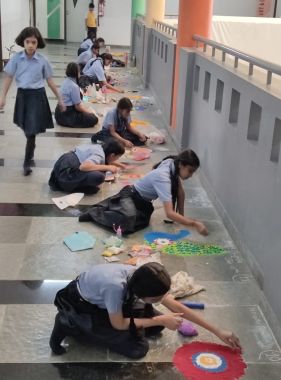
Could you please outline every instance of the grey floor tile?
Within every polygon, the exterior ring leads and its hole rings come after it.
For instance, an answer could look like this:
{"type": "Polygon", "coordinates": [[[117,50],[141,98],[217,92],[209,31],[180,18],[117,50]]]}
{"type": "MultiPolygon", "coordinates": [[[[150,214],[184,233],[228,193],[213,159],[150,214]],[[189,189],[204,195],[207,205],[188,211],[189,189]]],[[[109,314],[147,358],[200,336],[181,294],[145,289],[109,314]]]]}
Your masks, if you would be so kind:
{"type": "Polygon", "coordinates": [[[26,244],[0,244],[0,280],[7,279],[17,279],[26,253],[26,244]]]}
{"type": "Polygon", "coordinates": [[[280,380],[281,376],[281,356],[279,356],[279,362],[277,362],[270,364],[248,364],[248,368],[246,369],[246,373],[244,377],[241,379],[246,380],[263,380],[267,379],[274,380],[280,380]]]}
{"type": "Polygon", "coordinates": [[[7,216],[3,217],[0,217],[0,244],[5,243],[24,243],[26,242],[30,227],[32,218],[28,217],[12,217],[7,216]]]}
{"type": "Polygon", "coordinates": [[[20,279],[32,280],[43,279],[60,279],[71,280],[84,271],[88,269],[91,265],[100,264],[105,262],[100,252],[103,251],[103,246],[101,242],[96,244],[95,249],[77,252],[71,252],[61,241],[61,244],[51,245],[44,245],[36,244],[27,246],[26,252],[18,277],[20,279]]]}
{"type": "Polygon", "coordinates": [[[66,343],[68,346],[68,353],[61,357],[52,355],[48,344],[54,321],[56,310],[54,306],[48,305],[11,305],[6,307],[5,317],[0,332],[0,363],[33,363],[56,362],[90,362],[94,361],[98,362],[107,360],[107,353],[105,349],[82,345],[77,342],[71,342],[70,338],[66,343]]]}

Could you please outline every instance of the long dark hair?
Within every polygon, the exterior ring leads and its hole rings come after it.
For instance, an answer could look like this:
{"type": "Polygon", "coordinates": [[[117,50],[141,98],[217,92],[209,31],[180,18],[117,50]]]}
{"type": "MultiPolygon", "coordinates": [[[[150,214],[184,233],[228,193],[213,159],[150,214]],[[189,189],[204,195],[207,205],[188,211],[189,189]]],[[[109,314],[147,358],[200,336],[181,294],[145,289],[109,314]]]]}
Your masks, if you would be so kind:
{"type": "Polygon", "coordinates": [[[163,296],[170,290],[171,284],[171,279],[168,273],[164,267],[160,264],[156,262],[152,262],[143,265],[136,270],[128,281],[127,287],[127,291],[125,303],[129,312],[130,320],[129,332],[135,337],[139,337],[138,331],[134,322],[133,306],[136,300],[141,298],[152,297],[159,297],[163,296]]]}
{"type": "Polygon", "coordinates": [[[175,168],[175,172],[170,171],[171,183],[171,187],[172,201],[174,210],[177,210],[178,193],[179,179],[179,165],[186,166],[190,166],[195,170],[197,170],[200,166],[200,161],[198,157],[194,151],[190,149],[183,151],[176,156],[177,155],[171,155],[166,157],[161,161],[153,166],[153,170],[154,169],[158,168],[160,164],[164,161],[168,159],[173,159],[174,161],[175,168]]]}

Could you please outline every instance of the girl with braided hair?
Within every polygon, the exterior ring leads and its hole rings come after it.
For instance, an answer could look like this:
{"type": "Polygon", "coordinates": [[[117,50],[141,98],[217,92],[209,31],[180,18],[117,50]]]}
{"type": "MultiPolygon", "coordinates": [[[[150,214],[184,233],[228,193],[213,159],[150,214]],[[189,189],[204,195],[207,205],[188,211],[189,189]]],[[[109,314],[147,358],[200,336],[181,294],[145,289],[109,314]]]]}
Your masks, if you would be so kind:
{"type": "Polygon", "coordinates": [[[169,220],[177,222],[188,227],[194,228],[202,235],[208,235],[207,229],[203,223],[197,220],[184,216],[184,206],[185,196],[182,181],[191,178],[194,173],[200,166],[200,162],[195,152],[191,150],[186,150],[175,156],[169,156],[165,158],[159,163],[154,166],[152,171],[139,180],[132,186],[126,186],[117,194],[93,206],[85,213],[80,216],[79,221],[91,221],[107,228],[112,228],[112,224],[119,225],[124,233],[132,233],[149,225],[150,219],[154,210],[152,202],[158,198],[163,204],[166,216],[169,220]]]}
{"type": "Polygon", "coordinates": [[[67,352],[61,344],[65,336],[73,336],[104,347],[133,359],[139,359],[145,356],[150,348],[146,337],[159,335],[164,328],[175,330],[179,328],[184,318],[194,322],[212,332],[233,348],[240,348],[239,340],[233,333],[214,326],[203,319],[200,315],[177,301],[169,294],[171,279],[165,268],[157,262],[145,264],[137,269],[121,264],[109,264],[93,266],[90,270],[79,275],[77,279],[58,292],[55,299],[55,304],[58,309],[52,334],[50,340],[50,346],[53,352],[59,355],[67,352]],[[152,306],[156,303],[160,303],[167,307],[172,313],[163,315],[152,306]]]}

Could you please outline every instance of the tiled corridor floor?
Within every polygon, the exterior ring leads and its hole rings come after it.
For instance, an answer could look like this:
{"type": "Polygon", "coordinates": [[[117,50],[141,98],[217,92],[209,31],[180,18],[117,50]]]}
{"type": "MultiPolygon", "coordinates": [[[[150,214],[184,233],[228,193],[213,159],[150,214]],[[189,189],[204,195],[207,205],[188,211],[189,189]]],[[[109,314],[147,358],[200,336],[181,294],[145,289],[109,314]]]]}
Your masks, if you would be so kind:
{"type": "MultiPolygon", "coordinates": [[[[0,315],[0,379],[7,380],[25,379],[29,380],[84,379],[146,379],[171,380],[184,378],[172,366],[172,358],[176,349],[189,339],[180,337],[177,332],[165,331],[162,337],[151,342],[151,348],[145,359],[135,363],[104,349],[84,345],[68,340],[68,353],[60,358],[51,354],[48,343],[56,312],[52,303],[56,291],[91,265],[105,262],[101,255],[103,248],[102,239],[110,234],[90,223],[79,224],[74,210],[58,211],[50,198],[63,194],[50,191],[47,184],[52,165],[59,156],[79,144],[89,142],[91,133],[96,131],[58,127],[38,137],[36,152],[36,167],[30,177],[22,177],[22,163],[25,140],[21,130],[12,124],[12,116],[16,90],[14,85],[8,95],[5,113],[0,113],[0,315]],[[63,238],[78,230],[87,231],[98,239],[93,250],[71,253],[62,242],[63,238]],[[55,132],[68,132],[63,134],[55,132]]],[[[239,335],[243,348],[243,355],[248,367],[244,380],[281,380],[281,350],[267,321],[266,302],[263,295],[208,197],[199,180],[200,176],[196,175],[186,183],[186,214],[204,220],[211,234],[205,239],[193,231],[191,236],[193,240],[219,244],[226,248],[227,254],[223,256],[176,257],[165,255],[161,256],[162,262],[171,274],[184,270],[195,277],[196,281],[206,287],[206,291],[189,298],[206,304],[204,314],[209,320],[234,331],[239,335]]],[[[66,63],[75,59],[77,46],[49,45],[45,52],[54,67],[55,81],[59,85],[63,80],[66,63]]],[[[143,87],[134,69],[118,69],[117,74],[125,83],[123,87],[132,91],[137,89],[141,94],[150,95],[143,87]]],[[[119,179],[115,184],[106,183],[97,195],[84,197],[76,211],[114,193],[124,185],[119,179]]],[[[164,128],[160,112],[154,104],[143,111],[133,111],[133,118],[146,120],[157,128],[164,128]]],[[[151,158],[137,168],[137,172],[145,173],[165,155],[175,153],[176,149],[169,137],[166,151],[154,149],[151,158]]],[[[181,226],[165,225],[162,221],[164,216],[160,204],[156,203],[156,209],[149,229],[175,231],[181,226]]],[[[126,238],[126,246],[143,240],[143,231],[126,238]]],[[[209,333],[200,329],[200,334],[195,340],[218,341],[209,333]]],[[[92,105],[102,114],[116,103],[92,105]]],[[[56,101],[48,89],[51,108],[55,109],[56,101]]],[[[118,99],[121,95],[110,94],[111,98],[118,99]]],[[[120,258],[124,261],[128,255],[122,254],[120,258]]],[[[3,77],[1,73],[0,82],[2,86],[3,77]]],[[[147,127],[148,132],[153,127],[147,127]]]]}

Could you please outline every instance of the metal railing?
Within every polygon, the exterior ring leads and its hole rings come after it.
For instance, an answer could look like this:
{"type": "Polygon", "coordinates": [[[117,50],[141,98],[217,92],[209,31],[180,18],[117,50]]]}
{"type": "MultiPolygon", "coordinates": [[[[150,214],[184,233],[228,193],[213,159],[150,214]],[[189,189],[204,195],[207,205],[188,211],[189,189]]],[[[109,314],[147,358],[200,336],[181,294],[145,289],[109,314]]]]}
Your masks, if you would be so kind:
{"type": "Polygon", "coordinates": [[[145,20],[145,16],[140,14],[136,14],[136,19],[139,21],[144,22],[145,20]]]}
{"type": "Polygon", "coordinates": [[[248,75],[252,77],[254,66],[261,68],[267,71],[267,82],[266,80],[267,85],[270,85],[272,81],[272,74],[276,74],[281,76],[281,66],[258,58],[259,57],[252,56],[240,51],[227,46],[197,35],[194,35],[192,39],[196,41],[196,47],[199,48],[201,43],[203,46],[203,52],[206,52],[208,46],[212,47],[212,57],[215,57],[216,50],[222,51],[222,62],[225,62],[226,58],[226,54],[230,55],[234,57],[234,68],[238,68],[239,60],[244,61],[249,63],[249,68],[248,75]]]}
{"type": "Polygon", "coordinates": [[[167,34],[173,38],[176,38],[177,36],[177,28],[174,27],[166,23],[156,20],[154,20],[154,25],[156,29],[163,33],[167,34]]]}

